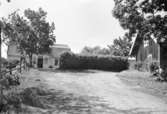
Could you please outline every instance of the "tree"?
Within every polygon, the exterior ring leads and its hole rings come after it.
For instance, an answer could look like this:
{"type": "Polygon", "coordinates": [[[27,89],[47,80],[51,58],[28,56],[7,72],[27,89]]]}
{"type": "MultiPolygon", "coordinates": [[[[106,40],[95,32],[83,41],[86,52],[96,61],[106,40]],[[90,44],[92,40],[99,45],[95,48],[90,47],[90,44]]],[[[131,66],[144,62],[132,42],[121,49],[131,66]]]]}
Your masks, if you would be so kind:
{"type": "MultiPolygon", "coordinates": [[[[55,41],[54,31],[55,27],[54,23],[50,24],[46,20],[47,12],[46,12],[41,8],[40,7],[38,11],[34,11],[30,9],[25,10],[24,14],[27,19],[29,20],[30,24],[31,27],[34,34],[35,35],[31,34],[34,36],[33,40],[30,41],[32,42],[26,42],[31,45],[26,51],[30,58],[31,58],[32,58],[32,54],[40,54],[50,52],[50,45],[53,45],[55,41]],[[32,49],[31,46],[32,46],[31,43],[32,43],[34,47],[32,49]],[[34,51],[33,53],[31,52],[34,51]],[[35,43],[34,41],[35,39],[35,43]]],[[[33,59],[29,59],[31,60],[33,59]]]]}
{"type": "Polygon", "coordinates": [[[87,46],[85,46],[80,53],[84,55],[88,55],[93,53],[92,50],[92,48],[87,46]]]}
{"type": "Polygon", "coordinates": [[[53,22],[51,25],[48,21],[47,23],[46,19],[47,13],[40,8],[38,11],[35,11],[28,9],[24,12],[25,17],[21,17],[18,13],[13,14],[8,20],[5,20],[6,24],[6,28],[7,27],[4,32],[7,38],[10,38],[9,42],[16,42],[21,53],[22,54],[24,54],[25,51],[28,56],[29,56],[30,60],[30,64],[32,65],[32,55],[34,54],[38,54],[49,53],[50,49],[50,46],[54,44],[55,40],[54,31],[55,27],[53,22]]]}
{"type": "Polygon", "coordinates": [[[120,23],[120,24],[123,28],[128,30],[128,34],[132,37],[136,33],[146,39],[150,38],[150,36],[153,36],[153,38],[156,38],[159,43],[161,40],[161,38],[163,38],[167,39],[167,31],[166,33],[167,27],[167,15],[163,13],[167,11],[167,1],[165,0],[114,0],[115,4],[115,6],[113,10],[113,13],[114,17],[118,19],[120,23]],[[165,15],[162,15],[163,14],[165,15]]]}
{"type": "MultiPolygon", "coordinates": [[[[3,23],[0,19],[0,58],[1,58],[1,44],[2,44],[1,37],[2,30],[3,26],[3,23]]],[[[1,69],[2,63],[1,59],[0,60],[0,80],[3,78],[1,73],[1,69]]],[[[0,97],[3,93],[3,90],[4,89],[0,88],[0,97]]],[[[7,2],[10,2],[10,0],[7,0],[7,2]]]]}
{"type": "Polygon", "coordinates": [[[25,10],[25,12],[24,13],[27,18],[30,22],[32,28],[38,38],[39,42],[38,43],[38,53],[44,53],[50,51],[49,45],[53,45],[55,41],[54,31],[55,27],[54,23],[51,24],[51,25],[47,22],[46,21],[46,17],[47,13],[43,10],[42,11],[42,7],[41,9],[40,7],[38,11],[34,11],[29,9],[25,10]]]}
{"type": "Polygon", "coordinates": [[[82,49],[81,54],[86,55],[109,55],[110,53],[108,49],[99,47],[99,46],[92,47],[88,47],[86,46],[82,49]]]}
{"type": "Polygon", "coordinates": [[[125,36],[122,38],[119,37],[118,39],[114,39],[113,44],[114,45],[108,45],[108,47],[110,51],[111,54],[117,56],[128,56],[129,54],[130,49],[131,47],[131,43],[130,38],[129,38],[126,36],[125,36]]]}

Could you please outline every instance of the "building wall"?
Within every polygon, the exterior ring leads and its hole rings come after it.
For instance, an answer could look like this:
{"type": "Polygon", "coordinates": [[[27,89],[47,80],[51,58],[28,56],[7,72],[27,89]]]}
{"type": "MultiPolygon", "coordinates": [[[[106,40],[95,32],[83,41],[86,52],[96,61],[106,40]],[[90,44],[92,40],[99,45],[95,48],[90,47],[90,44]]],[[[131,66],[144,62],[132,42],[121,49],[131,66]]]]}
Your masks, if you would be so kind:
{"type": "MultiPolygon", "coordinates": [[[[58,61],[60,57],[61,54],[65,52],[69,52],[71,51],[70,48],[66,47],[64,46],[66,45],[54,45],[56,46],[52,46],[51,49],[51,53],[49,54],[35,55],[35,53],[32,57],[33,66],[36,68],[38,68],[38,58],[42,58],[43,60],[43,68],[56,67],[57,67],[57,64],[55,64],[55,61],[58,61]]],[[[16,45],[14,44],[12,44],[8,46],[7,58],[10,60],[20,60],[20,54],[18,50],[16,45]]],[[[27,59],[28,59],[28,57],[26,58],[27,59]]],[[[26,60],[28,61],[30,60],[28,60],[26,60]]]]}
{"type": "Polygon", "coordinates": [[[51,67],[49,66],[55,67],[54,62],[54,58],[50,56],[46,55],[33,55],[33,60],[32,58],[33,64],[33,66],[36,68],[38,68],[38,58],[44,59],[43,60],[43,68],[45,69],[51,67]]]}
{"type": "Polygon", "coordinates": [[[139,49],[137,55],[137,61],[140,61],[141,62],[146,60],[147,50],[144,46],[144,45],[143,41],[142,43],[139,47],[139,49]]]}
{"type": "Polygon", "coordinates": [[[12,44],[8,46],[7,55],[7,59],[10,60],[20,60],[20,54],[18,49],[17,48],[16,44],[12,44]]]}
{"type": "Polygon", "coordinates": [[[55,67],[54,62],[54,57],[51,57],[46,55],[44,56],[43,57],[43,68],[47,68],[52,67],[54,68],[55,67]]]}
{"type": "Polygon", "coordinates": [[[38,58],[42,58],[43,60],[43,68],[46,69],[50,67],[51,67],[55,68],[59,65],[54,63],[57,61],[59,61],[60,55],[63,53],[68,51],[69,53],[70,49],[66,48],[68,49],[64,48],[52,48],[51,53],[49,54],[37,55],[33,55],[33,60],[32,58],[33,64],[33,66],[36,68],[38,68],[38,58]]]}
{"type": "Polygon", "coordinates": [[[20,56],[20,53],[18,49],[17,50],[17,45],[16,44],[12,44],[8,46],[8,50],[7,53],[9,55],[20,56]]]}
{"type": "Polygon", "coordinates": [[[161,68],[167,67],[167,47],[165,46],[166,47],[161,46],[160,49],[160,59],[161,61],[160,62],[161,68]]]}
{"type": "Polygon", "coordinates": [[[145,42],[143,41],[139,48],[137,55],[137,61],[144,62],[149,62],[149,63],[153,61],[159,61],[160,59],[160,55],[159,57],[160,53],[159,44],[158,44],[153,40],[152,39],[147,42],[145,42]]]}
{"type": "Polygon", "coordinates": [[[59,58],[62,53],[66,52],[70,52],[71,50],[67,48],[62,48],[52,47],[51,52],[51,56],[58,58],[59,58]]]}

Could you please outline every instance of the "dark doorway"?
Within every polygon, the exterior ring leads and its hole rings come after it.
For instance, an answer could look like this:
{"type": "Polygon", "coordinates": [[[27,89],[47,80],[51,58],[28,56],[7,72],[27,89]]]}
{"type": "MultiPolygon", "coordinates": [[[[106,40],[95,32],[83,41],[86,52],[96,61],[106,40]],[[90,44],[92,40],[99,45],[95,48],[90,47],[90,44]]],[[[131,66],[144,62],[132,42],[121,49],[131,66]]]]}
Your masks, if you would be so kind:
{"type": "Polygon", "coordinates": [[[55,66],[59,65],[58,64],[58,59],[56,57],[55,62],[55,66]]]}
{"type": "Polygon", "coordinates": [[[38,59],[38,68],[43,68],[43,58],[41,57],[39,58],[38,59]]]}

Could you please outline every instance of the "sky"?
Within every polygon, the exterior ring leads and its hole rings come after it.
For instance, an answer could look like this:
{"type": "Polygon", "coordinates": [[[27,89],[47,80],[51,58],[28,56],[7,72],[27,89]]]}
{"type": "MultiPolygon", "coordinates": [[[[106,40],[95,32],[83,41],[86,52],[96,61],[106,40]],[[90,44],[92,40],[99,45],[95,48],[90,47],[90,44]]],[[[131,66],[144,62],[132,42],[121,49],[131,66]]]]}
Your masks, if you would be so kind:
{"type": "MultiPolygon", "coordinates": [[[[44,10],[48,12],[48,21],[56,23],[55,24],[56,30],[55,28],[56,42],[58,44],[65,44],[69,45],[69,46],[73,52],[78,53],[81,51],[84,46],[88,46],[92,47],[95,46],[108,47],[106,46],[112,44],[113,40],[114,39],[124,35],[124,31],[120,26],[118,20],[115,19],[112,15],[112,10],[114,6],[114,4],[113,0],[26,0],[13,0],[9,3],[8,3],[4,0],[0,0],[1,1],[0,10],[0,18],[2,17],[6,17],[11,13],[18,9],[21,14],[25,9],[29,8],[35,10],[36,10],[40,7],[44,9],[44,10]]],[[[4,45],[2,50],[3,52],[1,56],[6,57],[6,50],[7,50],[5,46],[4,45]]]]}

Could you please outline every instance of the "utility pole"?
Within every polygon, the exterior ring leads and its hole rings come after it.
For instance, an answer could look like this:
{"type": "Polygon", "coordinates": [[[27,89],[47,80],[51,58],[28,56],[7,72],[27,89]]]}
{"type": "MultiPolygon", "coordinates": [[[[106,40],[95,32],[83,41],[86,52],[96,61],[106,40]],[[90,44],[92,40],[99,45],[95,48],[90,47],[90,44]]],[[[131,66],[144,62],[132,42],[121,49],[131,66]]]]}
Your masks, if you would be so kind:
{"type": "Polygon", "coordinates": [[[1,71],[1,63],[2,65],[1,60],[1,24],[0,26],[0,78],[2,78],[1,71]]]}
{"type": "MultiPolygon", "coordinates": [[[[0,25],[0,81],[1,82],[3,78],[2,72],[1,71],[2,71],[1,68],[2,64],[1,57],[1,35],[2,29],[2,25],[0,25]]],[[[3,94],[3,88],[1,84],[0,82],[0,85],[0,96],[4,95],[3,94]]]]}

